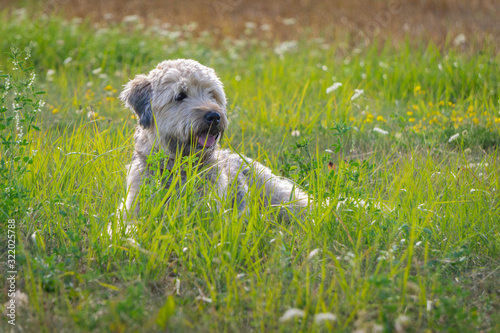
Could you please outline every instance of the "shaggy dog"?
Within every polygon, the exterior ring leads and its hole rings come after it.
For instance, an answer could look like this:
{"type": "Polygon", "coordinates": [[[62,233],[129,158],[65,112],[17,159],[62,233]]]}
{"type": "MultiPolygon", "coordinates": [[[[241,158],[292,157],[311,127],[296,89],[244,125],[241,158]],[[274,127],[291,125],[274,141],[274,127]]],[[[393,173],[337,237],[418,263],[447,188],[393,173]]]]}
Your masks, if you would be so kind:
{"type": "MultiPolygon", "coordinates": [[[[162,169],[171,170],[175,169],[175,163],[179,163],[178,155],[186,156],[195,154],[199,157],[199,161],[204,178],[218,190],[219,197],[234,198],[239,212],[245,211],[250,186],[256,186],[262,194],[264,205],[280,205],[280,216],[287,216],[290,212],[297,213],[306,209],[310,201],[307,195],[289,180],[273,175],[270,169],[251,159],[219,148],[218,143],[228,125],[226,106],[226,98],[222,83],[213,70],[193,60],[179,59],[164,61],[146,75],[138,75],[125,86],[120,98],[138,116],[138,124],[135,134],[135,148],[127,179],[128,194],[125,202],[126,216],[137,214],[140,208],[138,197],[140,186],[153,176],[155,171],[148,166],[147,159],[150,154],[158,154],[162,149],[169,157],[162,161],[162,169]]],[[[167,188],[171,182],[168,176],[161,182],[167,188]]],[[[181,174],[182,181],[186,181],[185,176],[181,174]]]]}

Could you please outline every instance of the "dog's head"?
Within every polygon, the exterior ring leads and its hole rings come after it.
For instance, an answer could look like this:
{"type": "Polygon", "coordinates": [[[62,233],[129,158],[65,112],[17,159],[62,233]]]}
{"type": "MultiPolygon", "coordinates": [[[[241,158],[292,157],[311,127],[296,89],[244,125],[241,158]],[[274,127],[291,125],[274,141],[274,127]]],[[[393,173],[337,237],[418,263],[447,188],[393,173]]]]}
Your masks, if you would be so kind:
{"type": "Polygon", "coordinates": [[[172,154],[180,150],[185,154],[201,151],[210,152],[216,147],[228,124],[226,112],[226,99],[222,84],[213,69],[204,66],[193,60],[178,59],[174,60],[163,61],[147,75],[139,75],[127,84],[120,96],[127,106],[135,112],[138,118],[139,126],[144,130],[149,132],[153,137],[158,138],[163,148],[172,154]]]}

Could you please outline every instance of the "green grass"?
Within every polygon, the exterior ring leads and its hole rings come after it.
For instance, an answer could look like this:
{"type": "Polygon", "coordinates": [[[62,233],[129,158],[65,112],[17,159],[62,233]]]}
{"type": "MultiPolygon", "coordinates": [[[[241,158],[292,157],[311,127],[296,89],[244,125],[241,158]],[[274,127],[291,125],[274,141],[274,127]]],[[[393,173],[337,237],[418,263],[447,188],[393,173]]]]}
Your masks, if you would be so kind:
{"type": "MultiPolygon", "coordinates": [[[[29,296],[29,303],[18,308],[17,326],[29,332],[262,331],[445,331],[498,331],[500,327],[500,252],[499,229],[500,57],[488,48],[473,54],[463,54],[449,46],[393,47],[375,44],[364,49],[351,44],[348,38],[327,43],[304,35],[281,57],[273,52],[277,44],[260,41],[251,35],[239,40],[215,41],[209,32],[198,37],[183,26],[160,32],[154,26],[114,25],[97,30],[88,23],[68,22],[58,17],[34,20],[12,16],[0,14],[0,71],[13,74],[8,53],[12,44],[23,49],[32,40],[32,56],[27,62],[35,66],[37,90],[44,90],[46,105],[39,116],[40,131],[30,132],[31,150],[37,151],[29,172],[18,181],[30,191],[15,216],[2,216],[2,245],[7,236],[6,219],[17,218],[18,289],[29,296]],[[126,237],[115,213],[125,193],[126,164],[131,160],[135,120],[117,99],[121,87],[136,74],[147,72],[163,59],[192,58],[214,68],[226,86],[230,127],[222,144],[258,160],[301,183],[319,202],[330,197],[331,205],[315,207],[310,217],[278,221],[275,209],[261,209],[256,194],[248,213],[239,217],[228,202],[218,209],[212,196],[200,199],[191,193],[199,180],[195,173],[182,192],[171,194],[168,207],[150,201],[147,213],[140,216],[134,241],[126,237]],[[392,211],[378,210],[374,204],[362,209],[351,203],[335,210],[338,198],[347,197],[385,204],[392,211]],[[345,122],[355,127],[340,137],[340,150],[333,154],[323,152],[338,143],[334,124],[345,122]],[[289,308],[303,309],[305,315],[282,323],[280,319],[289,308]],[[325,312],[334,314],[338,320],[314,323],[314,315],[325,312]],[[344,85],[328,95],[326,89],[337,81],[344,85]],[[350,100],[356,88],[365,90],[359,98],[350,100]],[[377,126],[389,132],[386,136],[372,130],[377,126]],[[460,133],[456,141],[449,142],[450,136],[460,133]],[[113,237],[106,232],[110,223],[113,237]]],[[[0,297],[0,304],[7,302],[7,286],[0,297]]],[[[2,259],[7,256],[7,246],[1,246],[2,259]]],[[[8,329],[6,317],[2,316],[1,327],[8,329]]]]}

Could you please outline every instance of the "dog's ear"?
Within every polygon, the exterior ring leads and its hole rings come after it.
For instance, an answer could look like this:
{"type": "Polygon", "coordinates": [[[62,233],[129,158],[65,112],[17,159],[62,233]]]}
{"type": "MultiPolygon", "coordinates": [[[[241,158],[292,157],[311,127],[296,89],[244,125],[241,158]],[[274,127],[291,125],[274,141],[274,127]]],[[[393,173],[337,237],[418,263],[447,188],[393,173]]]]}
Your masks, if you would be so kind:
{"type": "Polygon", "coordinates": [[[139,75],[126,84],[124,89],[120,95],[120,99],[126,103],[124,104],[136,113],[139,119],[139,123],[144,129],[153,125],[153,115],[151,106],[152,90],[150,79],[145,75],[139,75]]]}

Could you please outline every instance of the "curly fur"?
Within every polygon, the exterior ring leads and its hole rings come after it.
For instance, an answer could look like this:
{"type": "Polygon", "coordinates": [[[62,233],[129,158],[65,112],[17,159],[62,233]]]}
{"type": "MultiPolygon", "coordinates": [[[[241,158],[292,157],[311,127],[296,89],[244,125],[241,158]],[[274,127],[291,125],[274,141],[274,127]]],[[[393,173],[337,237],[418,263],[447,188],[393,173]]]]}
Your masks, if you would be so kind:
{"type": "MultiPolygon", "coordinates": [[[[203,176],[212,184],[216,185],[216,189],[222,196],[231,191],[235,191],[238,210],[245,211],[249,187],[256,186],[262,190],[265,205],[287,205],[289,209],[282,209],[279,215],[286,216],[288,211],[304,211],[311,199],[291,181],[274,175],[270,169],[257,162],[229,151],[220,149],[218,143],[228,125],[226,106],[226,98],[222,83],[213,70],[193,60],[180,59],[164,61],[146,75],[138,75],[126,85],[120,97],[131,110],[135,112],[138,118],[138,124],[135,134],[135,149],[127,178],[128,193],[125,203],[126,215],[139,214],[140,206],[137,197],[140,187],[153,173],[146,162],[148,155],[157,153],[162,149],[171,158],[163,163],[165,168],[172,170],[176,161],[176,154],[188,155],[197,153],[201,160],[201,166],[204,170],[203,176]],[[218,121],[206,121],[209,113],[221,116],[218,121]]],[[[165,186],[171,185],[167,180],[165,186]]]]}

